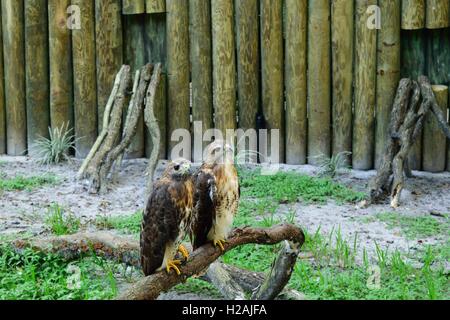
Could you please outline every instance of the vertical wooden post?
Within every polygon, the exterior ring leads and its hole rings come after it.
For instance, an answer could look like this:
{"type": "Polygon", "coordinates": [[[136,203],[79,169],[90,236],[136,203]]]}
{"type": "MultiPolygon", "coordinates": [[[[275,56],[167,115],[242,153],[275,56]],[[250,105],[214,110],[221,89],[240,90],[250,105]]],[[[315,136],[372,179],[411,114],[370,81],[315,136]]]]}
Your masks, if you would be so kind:
{"type": "Polygon", "coordinates": [[[146,12],[149,13],[159,13],[166,12],[166,0],[146,0],[146,12]]]}
{"type": "Polygon", "coordinates": [[[432,84],[446,84],[450,83],[450,29],[438,29],[436,30],[428,30],[427,33],[428,44],[427,53],[428,76],[432,84]]]}
{"type": "Polygon", "coordinates": [[[427,4],[426,9],[426,28],[430,29],[434,29],[445,28],[450,26],[450,6],[448,0],[427,0],[426,3],[427,4]]]}
{"type": "MultiPolygon", "coordinates": [[[[332,77],[333,108],[332,119],[333,135],[332,150],[333,156],[343,152],[351,152],[352,148],[352,115],[353,93],[353,57],[354,53],[353,49],[354,41],[354,5],[353,1],[343,0],[333,0],[332,5],[332,64],[333,68],[332,77]]],[[[351,157],[349,157],[348,164],[350,164],[351,157]]]]}
{"type": "MultiPolygon", "coordinates": [[[[425,52],[424,48],[426,47],[425,34],[423,30],[414,30],[410,31],[402,31],[401,42],[401,78],[409,78],[417,80],[420,75],[424,75],[426,71],[425,52]]],[[[422,140],[420,135],[420,138],[416,140],[410,152],[409,159],[408,159],[410,168],[414,170],[421,170],[422,166],[422,140]]]]}
{"type": "Polygon", "coordinates": [[[50,122],[49,95],[49,69],[48,57],[49,53],[48,40],[48,21],[47,0],[25,0],[25,49],[26,71],[26,94],[27,116],[27,129],[28,151],[29,155],[34,156],[37,151],[35,145],[36,140],[40,137],[48,137],[50,122]]]}
{"type": "MultiPolygon", "coordinates": [[[[124,17],[125,24],[124,31],[125,63],[125,64],[130,65],[133,72],[133,74],[138,70],[142,68],[146,62],[145,57],[144,33],[145,31],[145,17],[142,15],[128,15],[124,17]]],[[[127,151],[127,157],[132,158],[139,158],[143,157],[145,153],[144,130],[144,119],[143,113],[137,124],[137,128],[136,133],[127,151]]],[[[126,117],[126,112],[124,112],[124,117],[126,117]]]]}
{"type": "Polygon", "coordinates": [[[376,93],[376,75],[377,49],[376,45],[377,41],[377,30],[368,28],[369,17],[368,6],[377,4],[377,0],[356,0],[355,5],[356,14],[355,29],[356,36],[355,41],[355,98],[355,107],[353,137],[353,168],[359,170],[367,170],[372,169],[374,164],[373,158],[375,144],[374,135],[374,117],[376,93]]]}
{"type": "Polygon", "coordinates": [[[425,27],[425,19],[426,21],[425,15],[426,9],[425,0],[402,0],[402,9],[401,28],[407,30],[412,30],[421,29],[425,27]]]}
{"type": "Polygon", "coordinates": [[[76,142],[76,157],[81,158],[86,157],[95,142],[97,135],[97,96],[96,73],[95,12],[95,0],[72,0],[72,4],[79,6],[81,15],[80,18],[80,29],[74,28],[72,31],[72,48],[74,75],[74,114],[76,142]]]}
{"type": "MultiPolygon", "coordinates": [[[[262,74],[262,103],[263,111],[267,126],[267,129],[271,130],[275,129],[280,131],[280,139],[277,143],[279,144],[279,161],[284,163],[285,154],[284,99],[283,43],[283,8],[282,1],[261,0],[261,40],[262,74]]],[[[273,142],[269,140],[268,150],[271,150],[271,145],[273,142]]]]}
{"type": "Polygon", "coordinates": [[[376,128],[375,167],[378,169],[381,163],[389,134],[389,126],[391,115],[392,106],[395,98],[398,85],[400,80],[401,58],[401,40],[400,36],[401,32],[401,0],[392,0],[390,1],[380,1],[379,4],[381,10],[382,22],[382,27],[378,32],[378,39],[377,44],[378,48],[377,63],[377,71],[376,100],[377,104],[376,111],[376,128]]]}
{"type": "MultiPolygon", "coordinates": [[[[168,123],[169,127],[168,132],[170,151],[179,141],[171,141],[171,137],[174,131],[178,129],[183,129],[190,130],[190,91],[189,40],[189,3],[185,0],[166,0],[167,20],[167,49],[168,93],[168,123]]],[[[187,154],[191,154],[191,150],[184,150],[188,153],[184,156],[189,158],[187,154]]]]}
{"type": "MultiPolygon", "coordinates": [[[[433,114],[427,114],[424,126],[423,160],[423,167],[424,171],[435,172],[441,172],[445,170],[446,166],[446,137],[440,128],[433,114]]],[[[447,112],[448,100],[448,96],[449,94],[447,86],[439,85],[434,85],[432,88],[442,112],[447,112]]]]}
{"type": "Polygon", "coordinates": [[[259,108],[260,96],[260,83],[259,70],[260,66],[259,45],[259,15],[258,0],[251,0],[245,1],[235,0],[236,24],[237,65],[238,75],[239,128],[246,130],[256,128],[256,116],[259,108]]]}
{"type": "Polygon", "coordinates": [[[320,156],[330,157],[331,141],[331,49],[330,19],[331,11],[329,0],[309,0],[308,35],[308,94],[309,98],[308,103],[309,107],[308,124],[308,159],[310,164],[317,164],[320,156]]]}
{"type": "Polygon", "coordinates": [[[122,13],[126,15],[139,14],[145,13],[146,12],[145,7],[145,0],[122,0],[122,13]]]}
{"type": "MultiPolygon", "coordinates": [[[[159,122],[161,132],[160,155],[160,159],[165,159],[167,151],[167,98],[166,91],[167,87],[166,56],[166,19],[165,14],[151,14],[146,15],[145,30],[145,43],[146,61],[154,64],[161,63],[163,67],[163,72],[158,92],[155,98],[155,108],[154,113],[159,122]]],[[[151,137],[147,129],[145,128],[146,157],[150,157],[152,149],[151,137]]]]}
{"type": "Polygon", "coordinates": [[[6,154],[6,119],[5,100],[4,81],[3,48],[3,41],[2,22],[2,18],[1,3],[0,6],[0,155],[6,154]]]}
{"type": "Polygon", "coordinates": [[[4,61],[5,91],[7,143],[7,151],[8,155],[17,156],[22,155],[26,152],[27,144],[26,121],[25,73],[24,40],[24,5],[23,0],[2,0],[2,14],[4,61]]]}
{"type": "MultiPolygon", "coordinates": [[[[450,139],[447,139],[447,171],[449,171],[450,173],[450,139]]],[[[449,88],[448,104],[448,111],[450,111],[450,90],[449,88]]],[[[448,122],[450,125],[450,118],[449,116],[448,122]]]]}
{"type": "Polygon", "coordinates": [[[235,69],[236,65],[233,20],[233,0],[211,0],[213,52],[213,102],[215,113],[215,127],[221,131],[225,139],[226,129],[236,129],[236,78],[235,69]]]}
{"type": "Polygon", "coordinates": [[[307,161],[307,81],[306,83],[307,72],[307,0],[286,0],[285,27],[285,76],[286,98],[286,163],[291,164],[305,164],[307,161]]]}
{"type": "MultiPolygon", "coordinates": [[[[190,20],[190,52],[192,76],[192,114],[193,122],[202,122],[201,131],[200,127],[194,126],[194,136],[203,137],[204,132],[213,127],[212,82],[212,57],[211,53],[212,49],[211,28],[211,9],[209,0],[189,0],[190,20]]],[[[193,160],[196,162],[202,162],[203,158],[203,149],[207,143],[200,144],[202,148],[194,149],[193,154],[193,160]]]]}
{"type": "MultiPolygon", "coordinates": [[[[97,92],[98,114],[98,119],[103,119],[104,110],[113,86],[114,80],[116,75],[119,71],[123,62],[123,45],[121,15],[121,0],[95,0],[96,31],[96,53],[97,61],[96,65],[97,69],[97,92]]],[[[99,131],[101,130],[102,122],[98,120],[99,131]]]]}
{"type": "Polygon", "coordinates": [[[72,65],[71,42],[71,31],[68,27],[67,22],[68,16],[67,9],[70,4],[70,0],[48,0],[49,29],[49,46],[50,68],[50,113],[51,127],[58,128],[68,124],[69,128],[73,128],[73,88],[72,65]]]}

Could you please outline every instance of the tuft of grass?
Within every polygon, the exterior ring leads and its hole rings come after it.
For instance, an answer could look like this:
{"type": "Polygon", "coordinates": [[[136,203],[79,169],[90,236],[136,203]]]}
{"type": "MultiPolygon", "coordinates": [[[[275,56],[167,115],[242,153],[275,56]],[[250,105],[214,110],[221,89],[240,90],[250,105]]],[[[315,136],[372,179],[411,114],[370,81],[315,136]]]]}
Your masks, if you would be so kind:
{"type": "Polygon", "coordinates": [[[278,203],[294,203],[300,200],[308,203],[313,202],[325,203],[328,199],[333,199],[339,203],[349,202],[352,203],[360,201],[364,199],[366,195],[362,192],[358,192],[325,178],[319,178],[293,173],[280,172],[274,175],[262,175],[255,171],[242,171],[240,175],[241,177],[241,182],[242,196],[260,199],[269,199],[278,203]]]}
{"type": "Polygon", "coordinates": [[[43,175],[41,176],[34,176],[30,177],[16,176],[13,178],[0,178],[0,191],[20,191],[27,190],[29,191],[36,188],[47,185],[55,184],[58,181],[54,175],[43,175]]]}
{"type": "Polygon", "coordinates": [[[429,237],[445,233],[450,236],[450,222],[448,217],[441,219],[430,216],[405,216],[398,213],[381,213],[376,215],[377,219],[383,222],[390,228],[400,228],[407,238],[412,239],[423,237],[429,237]]]}
{"type": "Polygon", "coordinates": [[[76,140],[73,132],[73,128],[69,128],[69,123],[64,124],[59,128],[49,128],[49,138],[41,137],[37,139],[34,147],[37,154],[37,158],[39,163],[47,165],[52,164],[57,164],[69,160],[69,155],[70,151],[75,149],[74,145],[76,140]]]}
{"type": "Polygon", "coordinates": [[[65,235],[76,233],[79,229],[81,224],[80,219],[76,217],[71,213],[64,210],[60,205],[55,203],[51,205],[48,211],[46,219],[46,223],[49,227],[53,234],[60,236],[65,235]]]}
{"type": "Polygon", "coordinates": [[[112,217],[108,216],[99,217],[95,222],[96,226],[102,229],[114,229],[126,234],[136,234],[140,232],[140,227],[141,227],[143,211],[140,210],[131,215],[117,216],[112,217]]]}
{"type": "Polygon", "coordinates": [[[98,258],[87,257],[69,263],[56,255],[38,253],[30,249],[26,249],[19,253],[4,244],[0,249],[0,300],[101,300],[114,298],[117,293],[114,263],[98,258]],[[76,286],[69,286],[70,282],[76,286]]]}
{"type": "Polygon", "coordinates": [[[319,176],[323,177],[334,178],[341,172],[344,170],[349,170],[348,159],[352,152],[341,152],[329,158],[324,155],[319,156],[318,160],[319,164],[319,176]]]}

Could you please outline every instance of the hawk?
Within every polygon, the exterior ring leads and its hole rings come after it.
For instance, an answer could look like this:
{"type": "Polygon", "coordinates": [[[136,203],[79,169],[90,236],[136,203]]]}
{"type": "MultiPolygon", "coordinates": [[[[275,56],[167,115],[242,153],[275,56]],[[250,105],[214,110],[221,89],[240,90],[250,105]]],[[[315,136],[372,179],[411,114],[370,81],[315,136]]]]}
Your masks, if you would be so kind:
{"type": "Polygon", "coordinates": [[[156,183],[150,197],[143,216],[143,221],[141,226],[140,245],[141,265],[146,276],[165,269],[169,274],[172,269],[179,275],[181,274],[179,267],[182,261],[174,259],[179,251],[187,260],[189,255],[187,250],[181,244],[182,241],[189,232],[192,220],[194,192],[194,183],[192,179],[191,168],[191,163],[187,160],[181,159],[173,161],[169,164],[160,180],[156,183]]]}
{"type": "Polygon", "coordinates": [[[194,177],[195,183],[195,191],[194,202],[195,218],[193,222],[192,232],[194,250],[200,247],[208,241],[219,247],[224,251],[224,246],[232,227],[234,218],[237,212],[240,195],[239,181],[237,171],[234,165],[234,154],[233,149],[230,145],[220,141],[216,141],[209,145],[206,151],[206,159],[194,177]]]}

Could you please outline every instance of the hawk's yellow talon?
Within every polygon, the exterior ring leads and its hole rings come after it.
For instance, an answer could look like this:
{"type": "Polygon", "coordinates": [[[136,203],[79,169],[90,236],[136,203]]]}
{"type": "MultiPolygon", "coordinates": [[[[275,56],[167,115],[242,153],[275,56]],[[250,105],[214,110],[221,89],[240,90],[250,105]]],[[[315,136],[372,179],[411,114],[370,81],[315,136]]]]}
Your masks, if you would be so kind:
{"type": "Polygon", "coordinates": [[[180,252],[185,259],[186,260],[188,260],[189,256],[189,252],[184,245],[179,245],[178,251],[180,252]]]}
{"type": "Polygon", "coordinates": [[[181,271],[180,270],[177,266],[177,265],[181,265],[181,261],[177,260],[172,260],[167,262],[166,270],[169,275],[172,268],[177,274],[179,276],[181,275],[181,271]]]}
{"type": "Polygon", "coordinates": [[[223,252],[225,251],[224,244],[227,242],[224,240],[215,240],[214,242],[214,246],[219,247],[222,251],[223,252]]]}

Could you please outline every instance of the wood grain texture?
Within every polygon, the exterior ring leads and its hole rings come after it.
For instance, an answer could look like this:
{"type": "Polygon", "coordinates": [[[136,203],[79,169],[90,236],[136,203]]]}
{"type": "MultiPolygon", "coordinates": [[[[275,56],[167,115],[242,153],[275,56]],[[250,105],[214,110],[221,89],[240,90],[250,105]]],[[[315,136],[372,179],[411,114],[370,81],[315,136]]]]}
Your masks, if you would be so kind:
{"type": "Polygon", "coordinates": [[[146,12],[149,13],[161,13],[166,12],[166,0],[146,0],[146,12]]]}
{"type": "Polygon", "coordinates": [[[421,29],[425,27],[426,15],[426,0],[402,0],[402,9],[401,28],[407,30],[412,30],[421,29]]]}
{"type": "MultiPolygon", "coordinates": [[[[120,0],[95,0],[96,31],[96,53],[97,61],[96,65],[97,69],[97,113],[98,119],[103,119],[104,110],[113,86],[114,80],[116,75],[119,71],[123,62],[123,44],[121,14],[121,4],[120,0]]],[[[99,133],[101,130],[101,121],[99,121],[99,133]]]]}
{"type": "Polygon", "coordinates": [[[50,95],[50,119],[52,128],[60,128],[64,125],[68,125],[69,128],[73,128],[73,80],[72,65],[71,32],[67,25],[68,14],[67,9],[70,4],[70,0],[48,0],[49,33],[50,95]]]}
{"type": "MultiPolygon", "coordinates": [[[[423,146],[423,170],[430,172],[443,172],[446,168],[446,138],[433,114],[429,113],[426,117],[424,125],[423,146]]],[[[448,100],[448,96],[449,94],[447,86],[435,85],[432,88],[438,104],[440,106],[443,113],[447,112],[448,100]]]]}
{"type": "MultiPolygon", "coordinates": [[[[447,171],[449,171],[450,173],[450,139],[447,139],[447,171]]],[[[450,90],[449,88],[448,105],[448,109],[450,109],[450,90]]],[[[448,122],[450,125],[450,118],[449,116],[448,122]]]]}
{"type": "MultiPolygon", "coordinates": [[[[0,83],[0,155],[6,154],[6,119],[5,100],[4,81],[2,80],[0,83]]],[[[2,25],[1,4],[0,6],[0,79],[5,79],[4,78],[3,51],[3,38],[2,25]]]]}
{"type": "Polygon", "coordinates": [[[314,165],[319,162],[319,156],[329,157],[331,149],[331,49],[331,37],[330,30],[331,10],[329,0],[309,0],[309,7],[308,30],[308,116],[308,162],[314,165]]]}
{"type": "Polygon", "coordinates": [[[374,149],[375,145],[374,132],[375,118],[374,118],[376,94],[376,85],[377,41],[377,33],[376,29],[368,29],[367,22],[369,18],[367,11],[368,6],[377,4],[377,0],[356,0],[355,5],[356,16],[355,21],[355,86],[354,99],[355,107],[353,129],[353,168],[359,170],[368,170],[373,168],[374,164],[374,149]]]}
{"type": "Polygon", "coordinates": [[[256,115],[259,109],[260,97],[260,83],[259,70],[260,66],[259,43],[259,15],[258,0],[253,0],[245,1],[235,0],[236,24],[237,65],[238,75],[239,128],[246,130],[256,128],[256,115]]]}
{"type": "Polygon", "coordinates": [[[445,28],[450,26],[450,7],[449,0],[426,0],[426,28],[430,29],[434,29],[445,28]]]}
{"type": "Polygon", "coordinates": [[[139,14],[145,13],[146,11],[145,4],[145,0],[122,0],[122,13],[126,15],[139,14]]]}
{"type": "Polygon", "coordinates": [[[383,19],[383,27],[378,31],[377,50],[377,82],[376,99],[377,103],[376,107],[375,156],[375,167],[379,169],[389,136],[389,127],[391,112],[400,78],[401,60],[401,30],[400,26],[401,16],[401,0],[391,0],[389,1],[380,1],[379,5],[383,19]]]}
{"type": "Polygon", "coordinates": [[[286,100],[286,164],[305,164],[307,160],[307,57],[307,0],[287,0],[285,12],[285,74],[286,100]]]}
{"type": "Polygon", "coordinates": [[[215,128],[221,130],[224,137],[227,129],[236,129],[236,77],[235,70],[236,66],[234,28],[233,11],[233,0],[211,0],[212,27],[213,51],[213,102],[215,114],[215,128]]]}
{"type": "Polygon", "coordinates": [[[432,84],[441,84],[448,85],[450,82],[450,29],[439,29],[435,30],[427,30],[427,38],[428,42],[427,47],[427,59],[428,75],[432,84]]]}
{"type": "MultiPolygon", "coordinates": [[[[189,0],[190,20],[190,52],[192,88],[192,116],[193,122],[201,122],[203,126],[194,126],[194,136],[203,137],[205,132],[213,127],[213,113],[212,90],[212,60],[211,15],[210,0],[189,0]]],[[[202,162],[203,158],[203,149],[207,146],[208,142],[202,142],[199,140],[196,147],[193,151],[193,158],[195,162],[202,162]]]]}
{"type": "MultiPolygon", "coordinates": [[[[283,164],[285,157],[285,139],[284,88],[284,72],[283,39],[283,6],[281,1],[261,0],[261,42],[262,86],[262,107],[268,130],[279,130],[280,140],[275,142],[279,144],[279,161],[283,164]]],[[[272,150],[272,142],[269,135],[268,144],[268,150],[272,150]]],[[[268,157],[273,157],[269,153],[268,157]]]]}
{"type": "Polygon", "coordinates": [[[4,61],[5,91],[6,115],[6,125],[7,151],[8,155],[15,156],[23,155],[26,151],[27,147],[26,118],[25,78],[24,35],[24,5],[23,0],[2,0],[2,18],[4,61]]]}
{"type": "Polygon", "coordinates": [[[95,142],[97,135],[97,94],[96,75],[95,10],[95,0],[72,0],[72,4],[78,5],[81,11],[81,29],[76,29],[72,30],[72,48],[74,75],[74,110],[75,132],[77,139],[75,144],[76,148],[76,157],[81,158],[86,157],[95,142]]]}
{"type": "MultiPolygon", "coordinates": [[[[332,113],[333,134],[332,145],[332,154],[336,155],[343,152],[351,152],[352,148],[352,115],[353,93],[353,61],[354,53],[353,49],[354,43],[354,2],[346,0],[334,0],[332,3],[332,11],[331,15],[332,19],[332,85],[332,98],[333,102],[332,113]]],[[[350,158],[348,162],[350,165],[350,158]]]]}
{"type": "MultiPolygon", "coordinates": [[[[170,151],[179,141],[171,141],[171,137],[174,131],[178,129],[183,129],[190,130],[190,82],[189,49],[189,5],[187,1],[183,0],[166,0],[167,20],[167,46],[167,69],[168,79],[167,83],[168,87],[168,132],[170,151]]],[[[185,150],[187,154],[191,154],[191,150],[185,150]]]]}
{"type": "MultiPolygon", "coordinates": [[[[145,15],[128,15],[124,17],[124,49],[125,53],[124,56],[125,64],[130,65],[133,74],[142,68],[146,62],[144,41],[145,37],[145,15]]],[[[140,158],[144,156],[145,152],[144,129],[144,124],[143,109],[141,115],[137,122],[136,132],[130,144],[127,149],[126,156],[128,158],[140,158]]],[[[128,104],[124,110],[124,116],[125,118],[128,111],[128,104]]]]}
{"type": "Polygon", "coordinates": [[[49,133],[48,129],[50,125],[49,90],[49,62],[48,57],[49,53],[48,38],[48,21],[47,0],[25,0],[25,49],[26,71],[26,94],[27,116],[27,133],[28,151],[29,155],[34,156],[37,152],[35,144],[36,140],[40,137],[48,137],[49,133]]]}
{"type": "MultiPolygon", "coordinates": [[[[162,64],[163,72],[155,101],[155,106],[154,113],[157,120],[158,118],[161,133],[160,150],[160,159],[166,159],[167,147],[167,96],[166,92],[167,88],[166,43],[166,21],[165,14],[156,14],[146,15],[145,28],[145,43],[146,61],[153,64],[160,63],[162,64]]],[[[146,156],[150,157],[153,146],[151,136],[147,129],[145,129],[146,156]]]]}
{"type": "MultiPolygon", "coordinates": [[[[416,81],[420,75],[424,75],[426,71],[425,53],[426,43],[425,33],[424,30],[406,30],[402,31],[401,42],[401,78],[410,78],[416,81]]],[[[408,159],[410,168],[413,170],[422,170],[422,138],[416,140],[416,141],[412,147],[408,159]]]]}

